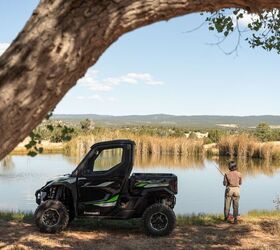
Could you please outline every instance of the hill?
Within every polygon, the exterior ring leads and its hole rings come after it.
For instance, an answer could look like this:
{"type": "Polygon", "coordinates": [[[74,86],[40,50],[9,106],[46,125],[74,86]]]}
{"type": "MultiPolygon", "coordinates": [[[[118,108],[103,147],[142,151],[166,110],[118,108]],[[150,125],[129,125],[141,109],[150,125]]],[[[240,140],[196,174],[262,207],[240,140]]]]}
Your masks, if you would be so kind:
{"type": "Polygon", "coordinates": [[[257,125],[262,122],[266,122],[272,126],[276,127],[280,125],[280,116],[267,115],[261,116],[214,116],[208,115],[186,116],[182,116],[163,114],[141,115],[114,116],[108,115],[82,114],[74,115],[70,114],[54,114],[51,119],[56,120],[70,121],[72,122],[87,119],[93,120],[97,124],[107,126],[128,126],[139,125],[162,126],[168,126],[187,127],[202,128],[225,127],[232,128],[236,127],[247,128],[258,126],[257,125]]]}

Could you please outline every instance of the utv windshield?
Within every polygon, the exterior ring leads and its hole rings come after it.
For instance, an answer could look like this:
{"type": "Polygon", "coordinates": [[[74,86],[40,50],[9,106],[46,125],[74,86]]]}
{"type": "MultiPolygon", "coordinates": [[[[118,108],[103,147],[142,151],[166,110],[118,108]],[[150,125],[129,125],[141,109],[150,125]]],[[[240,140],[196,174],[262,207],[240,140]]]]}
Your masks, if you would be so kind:
{"type": "Polygon", "coordinates": [[[87,154],[83,160],[72,174],[76,176],[77,172],[77,169],[83,175],[87,175],[92,174],[95,172],[104,172],[109,170],[115,167],[124,162],[124,151],[122,147],[113,147],[115,148],[93,149],[87,154]]]}

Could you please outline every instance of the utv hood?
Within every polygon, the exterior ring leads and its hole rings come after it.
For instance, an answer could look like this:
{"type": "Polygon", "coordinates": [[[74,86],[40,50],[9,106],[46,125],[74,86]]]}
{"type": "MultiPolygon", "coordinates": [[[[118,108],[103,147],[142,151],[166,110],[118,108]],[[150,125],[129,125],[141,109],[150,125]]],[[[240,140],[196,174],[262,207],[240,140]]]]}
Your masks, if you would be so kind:
{"type": "Polygon", "coordinates": [[[69,174],[61,176],[59,176],[55,178],[52,180],[48,181],[44,187],[47,187],[53,185],[70,184],[72,184],[76,182],[76,177],[74,177],[69,174]]]}

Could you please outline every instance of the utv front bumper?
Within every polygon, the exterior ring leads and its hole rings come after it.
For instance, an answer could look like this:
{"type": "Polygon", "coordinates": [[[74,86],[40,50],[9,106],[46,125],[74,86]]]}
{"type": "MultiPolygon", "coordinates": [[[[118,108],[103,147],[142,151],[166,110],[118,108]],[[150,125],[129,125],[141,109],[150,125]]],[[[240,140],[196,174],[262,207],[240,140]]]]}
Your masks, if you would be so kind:
{"type": "Polygon", "coordinates": [[[39,205],[43,202],[45,197],[46,197],[47,193],[42,191],[41,189],[40,189],[36,191],[35,194],[36,199],[36,203],[39,205]]]}

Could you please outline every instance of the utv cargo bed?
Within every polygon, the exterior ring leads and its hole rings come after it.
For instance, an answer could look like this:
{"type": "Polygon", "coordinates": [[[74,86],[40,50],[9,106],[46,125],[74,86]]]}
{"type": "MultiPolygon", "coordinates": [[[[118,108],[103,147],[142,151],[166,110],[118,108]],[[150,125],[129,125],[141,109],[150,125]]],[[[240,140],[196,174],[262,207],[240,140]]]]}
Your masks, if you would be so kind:
{"type": "Polygon", "coordinates": [[[165,173],[134,173],[130,178],[130,184],[131,190],[139,189],[154,188],[166,188],[170,190],[175,194],[177,194],[177,176],[173,174],[165,173]]]}

